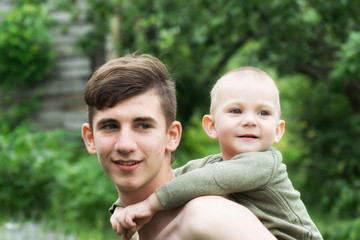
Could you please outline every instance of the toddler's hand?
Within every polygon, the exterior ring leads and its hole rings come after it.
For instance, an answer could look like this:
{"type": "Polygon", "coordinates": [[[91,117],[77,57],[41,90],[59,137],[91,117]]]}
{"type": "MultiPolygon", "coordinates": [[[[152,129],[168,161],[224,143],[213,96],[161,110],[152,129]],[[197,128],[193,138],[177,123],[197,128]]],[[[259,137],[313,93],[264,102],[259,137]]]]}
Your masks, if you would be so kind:
{"type": "Polygon", "coordinates": [[[110,220],[110,222],[114,231],[119,235],[124,235],[122,239],[125,240],[129,240],[136,231],[136,222],[132,229],[131,225],[127,224],[124,219],[125,219],[125,215],[126,213],[123,207],[117,206],[114,210],[114,212],[111,217],[110,220]]]}
{"type": "Polygon", "coordinates": [[[114,230],[120,235],[124,234],[123,240],[127,240],[139,230],[147,223],[151,220],[154,214],[158,211],[163,210],[163,207],[154,192],[149,198],[141,202],[125,207],[127,208],[116,207],[113,215],[111,216],[110,221],[114,230]]]}

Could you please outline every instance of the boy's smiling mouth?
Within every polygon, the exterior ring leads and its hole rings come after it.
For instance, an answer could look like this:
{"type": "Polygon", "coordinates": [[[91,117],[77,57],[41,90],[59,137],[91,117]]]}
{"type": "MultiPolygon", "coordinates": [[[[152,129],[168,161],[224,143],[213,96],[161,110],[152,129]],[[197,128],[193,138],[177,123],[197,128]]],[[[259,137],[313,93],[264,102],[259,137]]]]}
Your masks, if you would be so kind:
{"type": "Polygon", "coordinates": [[[121,160],[113,160],[112,162],[119,166],[133,166],[141,163],[143,161],[133,160],[125,160],[127,161],[121,160]]]}
{"type": "Polygon", "coordinates": [[[125,166],[131,166],[136,164],[140,162],[134,161],[126,161],[128,162],[122,161],[120,161],[115,163],[125,166]]]}

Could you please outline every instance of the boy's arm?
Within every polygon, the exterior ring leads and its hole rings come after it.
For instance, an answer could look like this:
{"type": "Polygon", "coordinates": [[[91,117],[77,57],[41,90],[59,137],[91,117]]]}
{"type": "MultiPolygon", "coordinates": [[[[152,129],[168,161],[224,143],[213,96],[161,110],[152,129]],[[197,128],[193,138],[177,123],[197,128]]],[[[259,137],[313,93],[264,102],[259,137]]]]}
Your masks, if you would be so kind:
{"type": "Polygon", "coordinates": [[[198,169],[189,172],[178,177],[157,189],[156,192],[158,198],[165,209],[171,209],[183,205],[190,200],[197,197],[207,195],[223,195],[236,192],[242,192],[260,188],[265,186],[273,176],[276,168],[281,162],[281,154],[273,148],[264,152],[251,152],[238,155],[231,160],[223,162],[218,162],[205,165],[198,169]]]}

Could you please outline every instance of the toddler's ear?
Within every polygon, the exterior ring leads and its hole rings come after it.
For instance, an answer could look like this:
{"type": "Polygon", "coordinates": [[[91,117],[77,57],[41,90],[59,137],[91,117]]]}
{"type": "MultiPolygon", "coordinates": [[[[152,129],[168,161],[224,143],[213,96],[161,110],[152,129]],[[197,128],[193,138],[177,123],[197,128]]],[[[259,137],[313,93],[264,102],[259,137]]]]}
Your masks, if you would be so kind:
{"type": "Polygon", "coordinates": [[[202,121],[203,128],[208,136],[213,139],[218,139],[217,133],[215,128],[215,124],[214,120],[211,115],[204,115],[202,121]]]}
{"type": "Polygon", "coordinates": [[[276,129],[276,132],[275,141],[273,142],[277,143],[279,142],[283,135],[285,130],[285,121],[281,120],[280,120],[276,129]]]}

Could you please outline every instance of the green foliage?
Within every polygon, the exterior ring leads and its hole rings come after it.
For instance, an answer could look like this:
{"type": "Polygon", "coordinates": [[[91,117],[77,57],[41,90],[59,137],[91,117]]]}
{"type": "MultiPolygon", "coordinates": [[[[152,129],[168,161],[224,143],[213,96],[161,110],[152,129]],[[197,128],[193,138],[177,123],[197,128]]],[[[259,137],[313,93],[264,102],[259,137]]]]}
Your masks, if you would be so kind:
{"type": "Polygon", "coordinates": [[[54,53],[51,49],[53,44],[51,34],[49,29],[52,23],[46,8],[40,5],[24,4],[5,14],[4,18],[0,25],[0,78],[1,76],[0,88],[5,89],[12,89],[30,86],[42,80],[44,76],[48,73],[53,63],[54,57],[54,53]]]}
{"type": "Polygon", "coordinates": [[[46,3],[47,0],[13,0],[14,5],[17,6],[21,6],[27,4],[39,5],[42,4],[46,3]]]}
{"type": "Polygon", "coordinates": [[[319,215],[314,220],[323,234],[325,239],[358,239],[360,232],[358,231],[360,202],[359,168],[358,164],[359,154],[356,149],[359,143],[358,115],[353,114],[345,96],[339,93],[329,92],[326,86],[322,83],[315,84],[302,75],[290,78],[285,78],[278,83],[281,93],[283,116],[287,122],[285,137],[280,143],[286,140],[286,146],[282,146],[283,150],[284,160],[288,166],[289,174],[295,185],[302,193],[302,197],[309,210],[314,210],[319,215]]]}
{"type": "Polygon", "coordinates": [[[109,227],[108,222],[109,215],[106,211],[116,197],[116,191],[113,185],[102,170],[95,158],[90,158],[78,139],[73,139],[65,132],[60,130],[41,132],[33,130],[35,129],[24,122],[13,130],[0,135],[0,189],[0,211],[11,216],[21,211],[25,216],[52,217],[64,222],[92,224],[90,225],[100,228],[109,227]]]}
{"type": "MultiPolygon", "coordinates": [[[[87,21],[93,25],[93,28],[88,33],[84,35],[79,38],[76,44],[84,53],[91,56],[93,55],[100,54],[101,61],[105,61],[105,52],[104,45],[105,39],[107,35],[110,31],[110,21],[111,17],[115,14],[116,5],[117,1],[115,0],[104,1],[100,0],[87,0],[87,21]]],[[[98,65],[93,67],[99,67],[98,65]]]]}
{"type": "Polygon", "coordinates": [[[355,240],[359,239],[360,233],[360,219],[359,217],[354,219],[340,219],[335,215],[330,217],[329,217],[326,222],[319,222],[319,226],[318,227],[322,229],[322,234],[324,239],[339,240],[355,240]]]}
{"type": "Polygon", "coordinates": [[[304,81],[297,85],[296,91],[292,97],[296,103],[291,112],[292,118],[298,125],[287,125],[292,131],[302,138],[307,147],[307,151],[302,151],[301,157],[303,161],[297,161],[298,168],[305,168],[304,174],[306,175],[305,185],[307,189],[311,194],[306,195],[308,200],[315,204],[320,204],[327,211],[332,211],[342,217],[355,217],[359,215],[360,211],[360,183],[358,178],[360,171],[358,160],[360,156],[358,151],[356,150],[360,143],[358,126],[359,122],[359,115],[353,114],[347,100],[344,95],[336,93],[329,92],[325,85],[320,83],[316,84],[304,81]],[[310,97],[304,98],[304,94],[310,97]]]}
{"type": "Polygon", "coordinates": [[[185,127],[188,124],[193,113],[200,110],[201,115],[208,106],[206,100],[213,83],[222,73],[224,67],[230,58],[252,35],[246,27],[248,23],[248,16],[239,22],[239,15],[246,14],[246,9],[242,8],[238,1],[229,1],[225,3],[218,1],[173,1],[169,2],[159,1],[148,1],[144,0],[133,4],[120,3],[119,24],[118,54],[122,55],[128,52],[138,51],[153,54],[160,57],[167,65],[178,81],[177,85],[179,101],[179,118],[185,127]]]}
{"type": "Polygon", "coordinates": [[[107,210],[116,199],[117,193],[113,184],[103,171],[100,166],[96,158],[87,156],[87,152],[86,155],[79,156],[76,160],[70,161],[57,161],[56,165],[57,169],[55,175],[56,182],[51,193],[52,214],[60,218],[65,221],[74,222],[90,222],[98,228],[111,227],[108,224],[109,214],[107,210]]]}
{"type": "MultiPolygon", "coordinates": [[[[41,212],[49,207],[49,194],[51,187],[51,183],[54,182],[54,172],[56,162],[60,159],[58,148],[61,146],[59,141],[60,132],[48,133],[31,133],[31,129],[26,124],[20,124],[16,129],[0,136],[0,157],[2,160],[0,169],[1,175],[0,186],[2,190],[0,194],[1,208],[6,212],[15,209],[23,211],[28,215],[34,212],[41,212]]],[[[67,149],[63,150],[66,154],[67,149]]]]}
{"type": "Polygon", "coordinates": [[[0,203],[1,220],[6,218],[15,219],[19,216],[31,217],[33,221],[51,219],[47,224],[52,228],[62,227],[66,232],[75,233],[81,239],[88,239],[89,235],[97,239],[112,239],[113,233],[108,222],[109,216],[107,209],[116,198],[116,191],[112,183],[106,176],[99,165],[95,157],[90,157],[79,138],[71,135],[63,130],[39,131],[32,125],[28,123],[27,118],[36,108],[38,104],[35,98],[23,98],[14,93],[8,94],[1,92],[0,104],[3,110],[0,116],[0,203]]]}
{"type": "Polygon", "coordinates": [[[22,97],[15,93],[10,93],[0,92],[0,106],[2,113],[0,116],[0,133],[7,134],[18,126],[28,115],[32,113],[36,110],[38,106],[38,100],[34,97],[30,97],[26,98],[22,97]]]}

